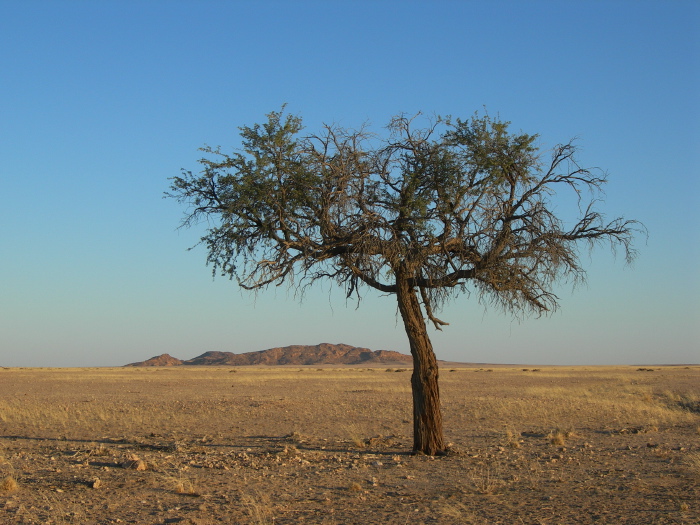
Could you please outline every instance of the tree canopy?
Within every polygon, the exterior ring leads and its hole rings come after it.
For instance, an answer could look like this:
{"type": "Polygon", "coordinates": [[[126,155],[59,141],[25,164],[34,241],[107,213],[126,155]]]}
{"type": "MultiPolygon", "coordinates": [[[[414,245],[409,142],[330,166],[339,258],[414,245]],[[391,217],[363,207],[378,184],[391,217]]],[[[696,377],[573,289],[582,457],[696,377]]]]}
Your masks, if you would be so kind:
{"type": "Polygon", "coordinates": [[[169,195],[188,205],[184,226],[206,219],[209,226],[201,240],[208,252],[207,260],[214,272],[234,279],[247,290],[285,283],[302,286],[320,279],[334,279],[350,296],[359,296],[368,288],[396,296],[414,357],[414,449],[431,454],[444,450],[437,383],[437,363],[424,325],[427,318],[437,329],[446,324],[435,315],[446,300],[468,290],[512,312],[545,313],[559,306],[553,285],[563,279],[581,279],[586,275],[580,261],[581,250],[603,242],[622,250],[627,261],[634,259],[633,234],[643,228],[638,222],[620,217],[609,221],[597,208],[606,177],[603,171],[581,167],[576,159],[577,147],[573,141],[555,146],[547,156],[537,148],[537,135],[509,132],[509,123],[484,115],[463,119],[398,115],[391,119],[383,136],[373,133],[365,126],[355,130],[327,124],[319,134],[304,134],[301,118],[281,111],[268,114],[266,123],[241,128],[242,149],[229,153],[205,146],[200,173],[183,170],[181,176],[173,178],[169,195]],[[572,191],[578,201],[577,218],[570,225],[555,214],[554,200],[558,191],[572,191]]]}

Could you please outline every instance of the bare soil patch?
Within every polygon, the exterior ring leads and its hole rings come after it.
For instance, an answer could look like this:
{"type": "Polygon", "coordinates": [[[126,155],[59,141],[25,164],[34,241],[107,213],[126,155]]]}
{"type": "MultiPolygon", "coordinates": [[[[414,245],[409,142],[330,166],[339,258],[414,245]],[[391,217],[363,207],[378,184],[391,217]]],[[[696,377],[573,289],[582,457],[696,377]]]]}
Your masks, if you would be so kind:
{"type": "Polygon", "coordinates": [[[0,523],[35,524],[180,524],[205,525],[217,523],[422,524],[538,524],[561,523],[694,524],[700,522],[700,367],[679,367],[503,368],[443,368],[441,382],[446,435],[453,447],[446,457],[410,456],[411,438],[410,371],[404,368],[250,367],[243,368],[171,367],[102,369],[0,369],[0,523]]]}

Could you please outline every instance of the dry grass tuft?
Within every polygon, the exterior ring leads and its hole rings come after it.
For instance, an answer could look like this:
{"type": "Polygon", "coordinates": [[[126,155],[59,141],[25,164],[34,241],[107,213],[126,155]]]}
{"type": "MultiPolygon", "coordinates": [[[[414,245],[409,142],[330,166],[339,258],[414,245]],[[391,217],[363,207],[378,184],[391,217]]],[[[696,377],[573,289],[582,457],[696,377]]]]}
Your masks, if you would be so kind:
{"type": "Polygon", "coordinates": [[[200,495],[195,488],[191,481],[182,479],[178,479],[175,484],[175,492],[180,494],[199,497],[200,495]]]}
{"type": "Polygon", "coordinates": [[[0,481],[0,492],[6,492],[10,493],[18,490],[19,486],[16,480],[12,474],[14,473],[14,469],[12,465],[6,458],[4,455],[0,454],[0,465],[7,465],[9,468],[10,475],[7,476],[0,481]]]}
{"type": "Polygon", "coordinates": [[[465,525],[480,524],[484,523],[479,518],[470,511],[468,506],[458,501],[454,501],[444,504],[438,509],[440,513],[447,518],[451,518],[452,520],[456,520],[465,525]]]}
{"type": "Polygon", "coordinates": [[[506,441],[506,445],[511,448],[520,448],[520,443],[518,438],[518,434],[514,431],[508,427],[505,432],[506,441]]]}
{"type": "Polygon", "coordinates": [[[547,437],[551,444],[558,446],[562,446],[566,445],[567,440],[575,437],[575,433],[571,430],[554,429],[547,437]]]}
{"type": "Polygon", "coordinates": [[[0,491],[10,493],[15,492],[20,488],[17,482],[12,476],[8,476],[0,481],[0,491]]]}
{"type": "Polygon", "coordinates": [[[490,462],[481,465],[469,475],[474,488],[478,493],[486,495],[493,494],[503,485],[503,481],[499,477],[500,471],[500,467],[497,463],[490,462]]]}
{"type": "Polygon", "coordinates": [[[693,473],[700,477],[700,453],[692,453],[687,456],[686,461],[690,468],[693,473]]]}
{"type": "Polygon", "coordinates": [[[351,424],[346,426],[346,430],[349,438],[351,442],[356,448],[363,449],[366,447],[367,443],[361,436],[361,432],[355,424],[351,424]]]}
{"type": "Polygon", "coordinates": [[[250,522],[256,525],[271,525],[275,521],[268,496],[265,494],[258,493],[254,494],[246,494],[241,499],[251,519],[250,522]]]}

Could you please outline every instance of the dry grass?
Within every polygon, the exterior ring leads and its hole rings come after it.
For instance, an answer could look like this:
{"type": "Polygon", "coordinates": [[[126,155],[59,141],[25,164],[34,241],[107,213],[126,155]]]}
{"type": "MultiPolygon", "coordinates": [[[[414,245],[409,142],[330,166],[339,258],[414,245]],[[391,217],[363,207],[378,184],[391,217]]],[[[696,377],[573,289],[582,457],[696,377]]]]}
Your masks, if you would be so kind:
{"type": "MultiPolygon", "coordinates": [[[[535,373],[518,368],[456,369],[440,374],[446,437],[455,452],[443,459],[407,455],[412,441],[410,373],[384,373],[384,369],[280,368],[185,368],[163,369],[86,369],[0,370],[4,393],[0,401],[0,478],[12,478],[22,489],[2,500],[23,500],[27,523],[93,523],[126,518],[137,524],[146,507],[160,519],[207,522],[215,519],[245,523],[347,523],[367,514],[369,522],[463,523],[506,522],[519,515],[527,522],[574,522],[579,508],[607,506],[611,495],[624,486],[629,507],[619,509],[619,515],[647,510],[646,499],[679,493],[674,512],[687,506],[683,519],[692,524],[697,512],[688,495],[700,476],[700,414],[698,410],[700,369],[669,368],[640,373],[634,367],[582,368],[543,367],[535,373]],[[88,516],[92,497],[101,500],[103,516],[88,516]],[[560,504],[524,505],[527,501],[547,501],[553,492],[560,504]],[[99,479],[103,488],[93,491],[94,479],[99,479]],[[139,460],[148,468],[138,470],[139,460]],[[569,506],[567,498],[579,498],[569,506]]],[[[0,523],[15,523],[16,508],[10,505],[0,509],[0,523]]],[[[666,504],[667,499],[654,499],[655,509],[666,504]]],[[[654,516],[635,514],[641,524],[654,516]]]]}
{"type": "Polygon", "coordinates": [[[501,478],[502,474],[502,469],[501,464],[489,461],[477,466],[470,474],[470,479],[473,486],[474,490],[480,494],[489,495],[495,494],[505,484],[501,478]]]}
{"type": "Polygon", "coordinates": [[[577,437],[574,431],[570,429],[563,430],[558,428],[548,434],[547,438],[551,444],[558,446],[562,446],[566,445],[568,441],[572,438],[577,437]]]}
{"type": "Polygon", "coordinates": [[[242,502],[246,508],[248,514],[250,518],[250,523],[257,525],[270,525],[274,523],[274,519],[270,501],[269,495],[258,492],[251,494],[245,494],[242,498],[242,502]]]}
{"type": "Polygon", "coordinates": [[[695,476],[700,477],[700,452],[695,452],[687,455],[686,460],[687,465],[689,466],[691,471],[695,476]]]}
{"type": "MultiPolygon", "coordinates": [[[[302,430],[305,435],[326,434],[327,438],[350,439],[359,449],[370,436],[410,433],[410,384],[405,374],[382,374],[363,369],[261,368],[239,368],[234,375],[228,368],[184,369],[96,369],[18,370],[4,371],[4,377],[21,381],[24,376],[31,386],[23,395],[8,395],[0,399],[0,425],[30,435],[69,438],[89,427],[96,436],[113,436],[117,428],[123,436],[172,433],[184,429],[195,429],[198,434],[215,436],[221,433],[220,419],[241,423],[234,426],[243,432],[262,432],[278,423],[263,425],[267,413],[286,412],[284,425],[288,434],[302,430]],[[60,388],[62,382],[71,383],[71,391],[67,393],[60,388]],[[197,385],[198,392],[188,392],[188,385],[197,385]],[[354,413],[351,425],[346,416],[354,413]],[[152,393],[144,399],[142,392],[152,393]],[[308,418],[315,413],[323,417],[308,418]]],[[[512,427],[515,423],[521,431],[549,432],[554,428],[570,429],[595,425],[603,419],[611,428],[640,427],[651,429],[689,423],[698,419],[698,391],[664,389],[658,392],[653,381],[659,374],[640,373],[630,367],[582,374],[580,369],[544,368],[535,374],[517,369],[494,369],[493,374],[473,375],[459,369],[441,376],[445,413],[458,417],[509,428],[508,446],[517,447],[517,435],[512,427]],[[488,379],[498,378],[498,392],[479,391],[482,377],[488,379]]]]}
{"type": "Polygon", "coordinates": [[[514,448],[516,449],[521,447],[520,438],[520,434],[511,428],[506,428],[505,433],[505,443],[507,447],[514,448]]]}
{"type": "Polygon", "coordinates": [[[196,496],[198,497],[200,495],[190,480],[180,479],[175,482],[175,492],[179,494],[183,494],[187,495],[196,496]]]}
{"type": "Polygon", "coordinates": [[[465,524],[482,523],[482,521],[477,519],[469,510],[467,506],[458,502],[449,502],[451,503],[446,503],[438,510],[445,518],[450,519],[458,520],[460,523],[465,524]]]}
{"type": "Polygon", "coordinates": [[[0,492],[4,492],[9,493],[16,492],[19,488],[15,475],[14,469],[12,465],[6,457],[4,451],[0,455],[0,472],[5,471],[9,472],[4,478],[0,479],[0,492]]]}
{"type": "Polygon", "coordinates": [[[349,487],[349,489],[350,491],[359,492],[363,490],[361,485],[357,482],[352,482],[349,487]]]}
{"type": "Polygon", "coordinates": [[[15,492],[20,488],[15,478],[11,476],[7,476],[0,481],[0,491],[10,493],[15,492]]]}
{"type": "Polygon", "coordinates": [[[167,487],[176,494],[194,497],[196,498],[201,496],[201,492],[198,490],[194,481],[184,473],[182,469],[176,468],[177,472],[173,474],[165,475],[158,484],[159,485],[167,487]]]}
{"type": "MultiPolygon", "coordinates": [[[[538,375],[527,374],[524,382],[522,371],[497,371],[504,379],[497,395],[476,395],[463,404],[463,408],[471,413],[472,419],[479,420],[484,419],[493,421],[507,426],[517,422],[518,426],[546,432],[553,428],[572,428],[579,426],[596,425],[598,421],[606,421],[610,426],[663,427],[689,423],[697,419],[697,414],[687,408],[692,405],[695,394],[690,392],[672,395],[657,393],[650,386],[637,384],[636,375],[620,373],[588,377],[585,382],[579,379],[569,385],[567,380],[581,375],[575,371],[562,371],[555,369],[543,369],[538,375]],[[519,372],[521,377],[515,378],[519,372]]],[[[444,382],[448,385],[457,374],[448,374],[444,382]]]]}

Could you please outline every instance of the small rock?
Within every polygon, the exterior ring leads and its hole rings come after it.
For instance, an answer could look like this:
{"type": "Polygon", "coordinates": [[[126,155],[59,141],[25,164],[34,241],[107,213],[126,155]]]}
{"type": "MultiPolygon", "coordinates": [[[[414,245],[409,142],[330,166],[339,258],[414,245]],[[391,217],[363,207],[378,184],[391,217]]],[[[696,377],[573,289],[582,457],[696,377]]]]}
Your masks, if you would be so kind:
{"type": "Polygon", "coordinates": [[[147,470],[147,463],[134,454],[130,454],[127,458],[121,465],[123,468],[136,470],[139,471],[143,471],[147,470]]]}

